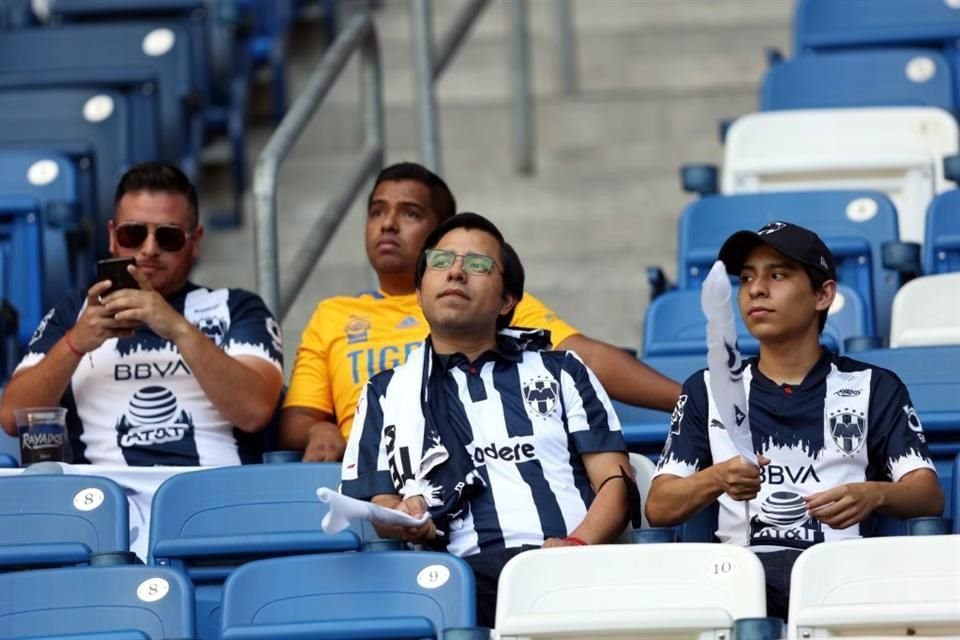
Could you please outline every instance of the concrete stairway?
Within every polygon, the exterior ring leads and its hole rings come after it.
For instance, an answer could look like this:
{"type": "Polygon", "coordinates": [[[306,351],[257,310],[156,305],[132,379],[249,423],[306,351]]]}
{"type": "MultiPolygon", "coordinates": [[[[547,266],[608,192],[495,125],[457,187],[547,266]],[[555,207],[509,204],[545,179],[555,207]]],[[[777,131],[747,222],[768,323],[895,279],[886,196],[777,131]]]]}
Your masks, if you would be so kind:
{"type": "MultiPolygon", "coordinates": [[[[639,348],[648,296],[643,267],[659,263],[672,276],[675,270],[676,222],[688,196],[679,190],[678,167],[685,162],[721,160],[717,121],[754,110],[759,79],[764,71],[764,46],[789,47],[790,0],[580,0],[574,3],[580,93],[569,99],[559,91],[553,0],[530,0],[537,139],[535,176],[525,177],[512,173],[506,0],[497,0],[487,9],[438,86],[445,176],[461,208],[491,216],[518,250],[527,268],[529,288],[584,333],[624,346],[639,348]]],[[[356,74],[348,72],[281,172],[281,247],[295,248],[353,158],[359,140],[356,74]]],[[[386,0],[376,14],[386,72],[388,162],[418,158],[412,91],[409,14],[406,0],[386,0]]],[[[283,324],[289,372],[301,331],[319,298],[369,288],[373,282],[361,241],[365,207],[361,202],[349,215],[283,324]]],[[[253,287],[253,244],[249,213],[245,229],[208,232],[195,280],[210,285],[253,287]]],[[[322,55],[319,25],[307,23],[294,34],[292,82],[296,89],[322,55]]],[[[224,171],[208,171],[202,207],[208,211],[228,201],[224,171]]],[[[452,0],[434,1],[438,33],[461,4],[452,0]]],[[[269,136],[269,125],[252,125],[250,151],[253,160],[269,136]]]]}

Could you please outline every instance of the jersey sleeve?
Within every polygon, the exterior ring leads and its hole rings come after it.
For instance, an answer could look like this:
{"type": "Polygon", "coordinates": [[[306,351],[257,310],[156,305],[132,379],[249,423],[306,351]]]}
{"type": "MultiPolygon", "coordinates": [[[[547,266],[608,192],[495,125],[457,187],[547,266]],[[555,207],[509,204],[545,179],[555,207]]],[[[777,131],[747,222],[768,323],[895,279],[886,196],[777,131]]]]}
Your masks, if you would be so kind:
{"type": "Polygon", "coordinates": [[[25,354],[15,371],[32,366],[38,363],[46,354],[75,324],[85,299],[81,292],[72,292],[65,299],[47,311],[36,328],[27,346],[25,354]]]}
{"type": "Polygon", "coordinates": [[[704,371],[700,371],[691,376],[684,383],[671,417],[669,432],[654,476],[667,474],[682,477],[687,477],[708,467],[713,464],[708,433],[709,402],[704,377],[704,371]]]}
{"type": "Polygon", "coordinates": [[[273,315],[259,296],[243,290],[235,289],[230,291],[230,326],[224,338],[225,352],[232,357],[243,356],[256,357],[270,362],[282,372],[283,362],[282,339],[280,327],[273,315]]]}
{"type": "Polygon", "coordinates": [[[537,298],[525,292],[523,297],[516,308],[512,324],[519,327],[538,328],[550,330],[552,343],[555,348],[566,339],[582,332],[560,319],[554,311],[537,298]]]}
{"type": "Polygon", "coordinates": [[[323,307],[322,302],[317,308],[303,332],[296,356],[294,366],[285,400],[284,407],[304,407],[324,412],[330,415],[335,415],[335,407],[332,389],[333,383],[329,367],[327,346],[323,338],[323,307]]]}
{"type": "Polygon", "coordinates": [[[354,428],[350,433],[342,464],[342,474],[341,493],[359,499],[368,499],[377,495],[398,493],[392,479],[387,460],[387,447],[392,446],[393,426],[384,427],[384,416],[381,401],[393,372],[387,371],[376,376],[366,383],[360,397],[355,413],[354,428]]]}
{"type": "Polygon", "coordinates": [[[871,467],[882,472],[882,477],[898,481],[909,472],[922,468],[936,469],[931,460],[922,426],[905,385],[891,372],[875,369],[876,378],[872,384],[871,396],[872,402],[869,415],[868,442],[871,467]]]}
{"type": "Polygon", "coordinates": [[[567,421],[567,428],[571,439],[578,453],[582,454],[608,451],[626,452],[626,446],[618,417],[607,394],[593,373],[574,352],[568,351],[564,355],[561,372],[562,397],[567,421]]]}

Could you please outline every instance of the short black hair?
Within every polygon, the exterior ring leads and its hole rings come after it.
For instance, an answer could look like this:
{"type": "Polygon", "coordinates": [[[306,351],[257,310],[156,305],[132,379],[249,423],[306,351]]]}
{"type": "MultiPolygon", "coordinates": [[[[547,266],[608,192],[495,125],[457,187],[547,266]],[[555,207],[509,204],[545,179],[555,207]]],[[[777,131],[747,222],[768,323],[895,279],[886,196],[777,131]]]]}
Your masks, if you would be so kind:
{"type": "Polygon", "coordinates": [[[439,176],[422,165],[412,162],[400,162],[384,168],[378,175],[368,198],[368,210],[372,204],[373,196],[380,183],[387,181],[403,181],[407,180],[421,183],[430,191],[431,207],[437,218],[438,223],[442,223],[456,214],[457,206],[456,201],[448,186],[439,176]]]}
{"type": "Polygon", "coordinates": [[[116,189],[114,201],[114,211],[125,194],[140,192],[169,193],[182,195],[187,199],[193,215],[191,228],[195,228],[198,223],[198,198],[196,188],[182,171],[171,164],[156,162],[146,162],[134,166],[125,173],[121,178],[116,189]]]}
{"type": "MultiPolygon", "coordinates": [[[[464,212],[453,216],[442,222],[425,240],[424,249],[418,257],[415,274],[415,287],[419,291],[426,268],[426,250],[436,247],[439,242],[447,233],[458,228],[479,230],[487,233],[496,239],[500,245],[500,256],[497,262],[502,274],[504,285],[504,292],[515,297],[517,305],[523,297],[525,278],[525,272],[519,256],[510,244],[506,242],[500,230],[488,219],[476,213],[464,212]]],[[[496,327],[498,331],[511,325],[516,305],[506,314],[498,317],[496,327]]]]}
{"type": "MultiPolygon", "coordinates": [[[[812,288],[815,293],[820,291],[825,283],[831,279],[825,271],[805,264],[800,265],[806,273],[810,281],[812,288]]],[[[829,314],[829,308],[820,312],[819,319],[818,334],[822,334],[829,314]]]]}

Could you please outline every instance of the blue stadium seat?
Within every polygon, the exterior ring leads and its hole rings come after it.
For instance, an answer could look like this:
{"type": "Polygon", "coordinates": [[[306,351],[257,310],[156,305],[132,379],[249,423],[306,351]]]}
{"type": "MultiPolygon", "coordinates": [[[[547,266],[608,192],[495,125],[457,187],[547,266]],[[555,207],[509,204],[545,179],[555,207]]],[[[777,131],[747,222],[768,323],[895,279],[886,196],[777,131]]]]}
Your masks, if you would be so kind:
{"type": "Polygon", "coordinates": [[[929,45],[940,43],[945,45],[960,39],[960,11],[944,0],[846,0],[798,0],[794,20],[794,51],[863,47],[929,45]]]}
{"type": "Polygon", "coordinates": [[[119,485],[105,477],[74,475],[26,475],[5,477],[2,481],[4,489],[0,494],[0,571],[16,567],[69,565],[87,563],[91,554],[125,552],[129,550],[129,522],[127,498],[119,485]]]}
{"type": "Polygon", "coordinates": [[[921,106],[938,107],[951,112],[957,112],[952,69],[944,56],[933,50],[911,49],[861,51],[809,54],[775,64],[768,70],[762,85],[760,107],[764,111],[788,109],[799,109],[882,106],[921,106]]]}
{"type": "Polygon", "coordinates": [[[98,255],[107,255],[106,220],[112,217],[113,196],[118,179],[131,164],[156,158],[149,151],[149,145],[134,142],[139,138],[133,134],[134,123],[125,95],[116,92],[93,89],[0,89],[0,111],[4,116],[0,121],[0,149],[28,149],[62,154],[70,158],[82,171],[93,175],[94,192],[85,205],[97,219],[84,221],[86,232],[92,236],[98,255]]]}
{"type": "Polygon", "coordinates": [[[189,32],[177,22],[131,22],[112,24],[73,24],[50,28],[26,29],[5,33],[0,43],[0,87],[36,87],[93,86],[125,92],[132,101],[134,122],[138,131],[156,130],[158,156],[146,158],[178,163],[194,180],[198,175],[198,160],[203,141],[203,102],[191,48],[189,32]],[[151,114],[147,107],[154,100],[157,110],[151,114]],[[143,84],[149,84],[146,98],[143,84]]]}
{"type": "Polygon", "coordinates": [[[960,454],[959,452],[952,465],[952,476],[950,484],[952,490],[947,503],[949,511],[948,516],[952,518],[953,522],[953,529],[954,533],[960,534],[960,454]]]}
{"type": "Polygon", "coordinates": [[[62,639],[96,638],[104,640],[123,640],[137,638],[148,638],[153,640],[194,638],[192,594],[190,584],[181,573],[167,568],[142,566],[96,567],[48,569],[7,573],[0,577],[0,640],[29,638],[62,639]]]}
{"type": "MultiPolygon", "coordinates": [[[[656,410],[643,408],[614,401],[614,406],[622,427],[624,436],[630,451],[650,456],[658,455],[662,451],[666,438],[670,421],[670,413],[656,410]]],[[[668,377],[682,382],[695,372],[707,366],[705,354],[670,356],[643,358],[643,363],[668,377]]]]}
{"type": "Polygon", "coordinates": [[[447,552],[402,552],[315,555],[257,561],[238,569],[227,581],[224,592],[222,635],[223,639],[264,638],[306,639],[311,638],[443,638],[445,629],[475,626],[475,591],[473,574],[465,562],[447,552]]]}
{"type": "Polygon", "coordinates": [[[220,623],[220,606],[223,581],[239,566],[252,559],[296,554],[358,550],[360,546],[360,528],[329,536],[322,531],[320,522],[328,507],[316,497],[315,490],[322,486],[336,488],[340,481],[340,465],[331,463],[251,465],[203,470],[174,476],[163,483],[154,496],[151,512],[149,563],[170,566],[183,570],[195,585],[197,630],[200,638],[216,638],[220,623]]]}
{"type": "Polygon", "coordinates": [[[888,369],[897,374],[907,387],[923,427],[932,455],[937,459],[952,459],[960,449],[960,350],[960,346],[944,346],[940,347],[905,347],[894,349],[879,349],[850,353],[851,357],[888,369]]]}
{"type": "MultiPolygon", "coordinates": [[[[706,354],[706,319],[700,304],[701,290],[673,290],[659,296],[652,301],[645,315],[642,357],[706,354]]],[[[844,339],[867,335],[867,308],[859,294],[845,285],[838,285],[838,300],[830,311],[820,344],[840,355],[844,352],[844,339]]],[[[743,355],[755,355],[759,353],[759,343],[749,333],[738,310],[734,310],[734,317],[736,322],[738,344],[743,355]]],[[[737,287],[733,288],[733,305],[736,306],[737,287]]]]}
{"type": "Polygon", "coordinates": [[[18,313],[18,342],[25,347],[44,314],[42,292],[44,287],[42,205],[34,198],[27,196],[0,196],[0,259],[3,263],[0,281],[0,299],[8,301],[18,313]]]}
{"type": "Polygon", "coordinates": [[[19,465],[18,461],[13,455],[4,452],[0,452],[0,468],[17,468],[19,465]]]}
{"type": "Polygon", "coordinates": [[[81,208],[81,190],[75,165],[65,156],[32,151],[0,150],[0,197],[15,196],[31,197],[37,201],[43,240],[43,272],[42,303],[45,308],[51,307],[62,299],[67,289],[86,286],[88,282],[77,278],[78,273],[84,273],[83,264],[88,272],[93,260],[92,250],[83,251],[81,208]]]}
{"type": "Polygon", "coordinates": [[[900,272],[884,265],[884,247],[898,244],[899,235],[896,210],[888,198],[879,192],[859,191],[804,191],[703,197],[690,203],[682,214],[679,224],[678,251],[678,289],[697,289],[716,259],[721,244],[731,234],[741,229],[755,230],[770,222],[781,220],[795,223],[811,229],[818,233],[833,253],[837,264],[838,282],[858,291],[868,308],[868,335],[884,335],[888,334],[892,301],[901,280],[900,272]]]}
{"type": "Polygon", "coordinates": [[[190,34],[194,78],[203,97],[205,141],[225,132],[230,141],[234,189],[234,210],[228,218],[212,217],[212,221],[239,223],[246,178],[246,122],[249,86],[252,80],[252,64],[247,40],[249,30],[238,24],[234,0],[55,0],[50,8],[52,21],[113,23],[132,20],[154,20],[179,24],[190,34]]]}
{"type": "Polygon", "coordinates": [[[923,269],[925,274],[933,274],[960,271],[960,190],[951,190],[943,193],[934,198],[927,211],[925,241],[923,248],[923,269]]]}

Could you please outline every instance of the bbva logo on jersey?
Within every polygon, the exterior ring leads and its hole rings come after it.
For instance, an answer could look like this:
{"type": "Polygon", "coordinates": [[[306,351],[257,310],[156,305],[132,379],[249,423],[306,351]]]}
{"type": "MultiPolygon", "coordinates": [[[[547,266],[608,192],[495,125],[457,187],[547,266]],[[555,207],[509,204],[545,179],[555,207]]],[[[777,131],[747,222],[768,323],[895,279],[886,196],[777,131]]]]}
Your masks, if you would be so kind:
{"type": "Polygon", "coordinates": [[[555,379],[549,378],[534,378],[523,383],[522,388],[523,396],[528,405],[541,415],[545,417],[550,415],[556,407],[559,397],[559,384],[555,379]]]}

